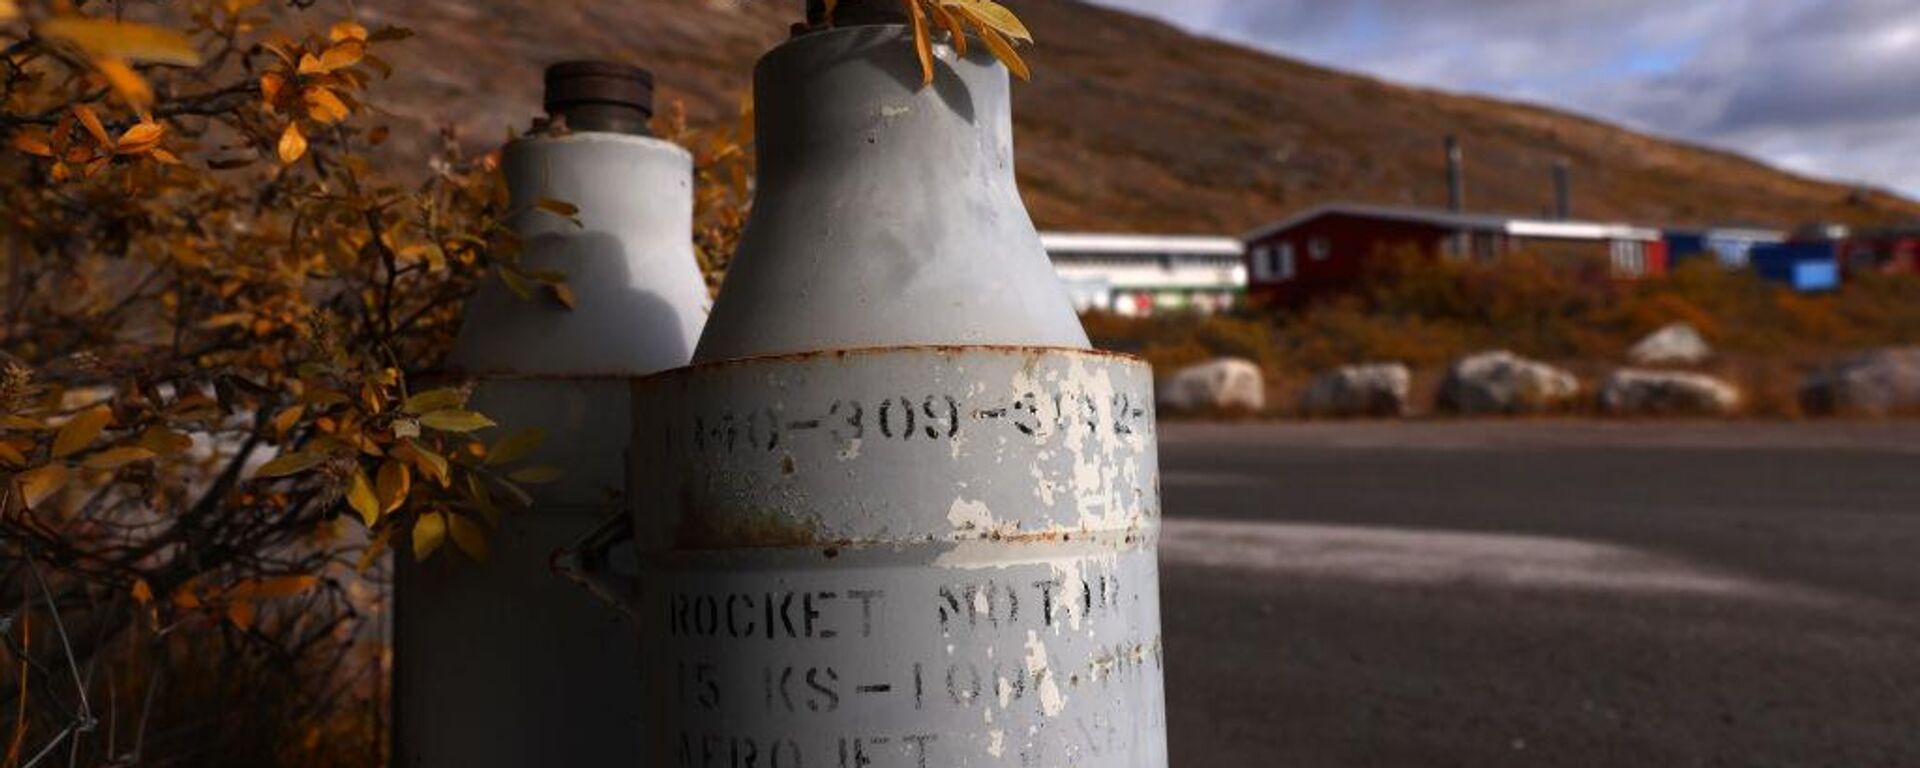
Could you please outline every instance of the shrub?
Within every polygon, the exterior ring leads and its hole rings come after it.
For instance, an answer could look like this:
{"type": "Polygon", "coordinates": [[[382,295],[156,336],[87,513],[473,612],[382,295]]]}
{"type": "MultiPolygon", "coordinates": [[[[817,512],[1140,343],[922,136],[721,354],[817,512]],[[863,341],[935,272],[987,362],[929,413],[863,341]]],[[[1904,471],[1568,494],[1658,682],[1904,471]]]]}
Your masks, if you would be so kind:
{"type": "Polygon", "coordinates": [[[1298,312],[1208,317],[1185,314],[1132,318],[1097,312],[1084,318],[1090,334],[1103,347],[1141,354],[1162,370],[1225,354],[1255,360],[1276,380],[1357,362],[1392,361],[1433,369],[1469,352],[1502,347],[1523,355],[1602,370],[1646,334],[1673,322],[1690,322],[1713,343],[1720,358],[1717,370],[1743,386],[1760,415],[1794,415],[1791,395],[1801,374],[1821,359],[1866,347],[1920,343],[1920,278],[1864,275],[1829,294],[1801,294],[1705,258],[1687,260],[1666,276],[1629,282],[1611,279],[1602,263],[1518,254],[1489,262],[1436,260],[1402,252],[1377,260],[1367,271],[1366,291],[1311,304],[1298,312]]]}

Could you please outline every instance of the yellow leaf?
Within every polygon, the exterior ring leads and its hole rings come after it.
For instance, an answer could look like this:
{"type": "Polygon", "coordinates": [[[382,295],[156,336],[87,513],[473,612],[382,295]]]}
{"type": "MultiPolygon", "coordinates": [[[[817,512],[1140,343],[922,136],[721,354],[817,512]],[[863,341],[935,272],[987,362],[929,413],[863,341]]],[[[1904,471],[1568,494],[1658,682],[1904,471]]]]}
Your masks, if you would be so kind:
{"type": "Polygon", "coordinates": [[[12,137],[11,142],[16,149],[27,154],[43,157],[52,157],[54,153],[45,132],[38,129],[23,129],[12,137]]]}
{"type": "Polygon", "coordinates": [[[0,441],[0,461],[12,466],[22,466],[26,464],[27,460],[20,447],[11,442],[0,441]]]}
{"type": "Polygon", "coordinates": [[[71,43],[93,55],[184,66],[196,66],[202,61],[199,53],[187,37],[173,30],[145,24],[69,16],[49,19],[39,24],[36,29],[39,34],[71,43]]]}
{"type": "Polygon", "coordinates": [[[131,127],[116,141],[115,152],[123,154],[137,154],[148,150],[157,145],[165,133],[165,128],[161,124],[150,122],[140,122],[131,127]]]}
{"type": "Polygon", "coordinates": [[[968,51],[968,41],[963,22],[959,14],[941,5],[933,5],[929,9],[934,18],[948,33],[952,44],[960,55],[965,55],[968,51]]]}
{"type": "Polygon", "coordinates": [[[255,478],[266,478],[286,476],[310,470],[326,460],[326,455],[317,451],[302,451],[282,455],[260,466],[255,474],[255,478]]]}
{"type": "Polygon", "coordinates": [[[365,524],[370,528],[377,524],[381,511],[380,504],[364,472],[356,467],[350,479],[346,498],[350,507],[360,514],[365,524]]]}
{"type": "Polygon", "coordinates": [[[143,446],[122,446],[101,451],[88,457],[83,464],[90,469],[115,469],[130,463],[150,460],[158,456],[155,452],[143,446]]]}
{"type": "Polygon", "coordinates": [[[403,504],[411,488],[411,473],[407,466],[399,461],[389,460],[383,464],[378,473],[377,490],[382,513],[391,513],[403,504]]]}
{"type": "Polygon", "coordinates": [[[1009,42],[996,31],[989,28],[981,28],[981,38],[996,58],[1004,64],[1012,74],[1023,80],[1031,80],[1031,71],[1009,42]]]}
{"type": "Polygon", "coordinates": [[[317,577],[310,575],[292,575],[267,578],[248,584],[252,587],[248,592],[255,597],[267,599],[290,597],[306,592],[318,583],[317,577]]]}
{"type": "Polygon", "coordinates": [[[922,69],[923,79],[923,87],[932,85],[935,76],[934,59],[925,12],[918,0],[911,0],[907,3],[911,12],[915,49],[922,69]]]}
{"type": "Polygon", "coordinates": [[[286,436],[304,414],[305,405],[295,405],[282,410],[272,420],[271,425],[275,432],[276,438],[284,440],[286,436]]]}
{"type": "Polygon", "coordinates": [[[84,448],[97,438],[112,419],[111,409],[105,405],[97,405],[73,416],[60,430],[56,436],[51,449],[51,455],[56,458],[70,455],[84,448]]]}
{"type": "Polygon", "coordinates": [[[142,434],[137,444],[150,450],[159,456],[170,456],[179,454],[191,448],[194,442],[189,435],[158,426],[149,429],[142,434]]]}
{"type": "Polygon", "coordinates": [[[71,109],[72,113],[76,116],[100,147],[111,147],[114,143],[97,115],[91,108],[84,104],[74,104],[71,109]]]}
{"type": "Polygon", "coordinates": [[[0,427],[17,430],[37,430],[46,429],[47,425],[40,419],[23,416],[16,414],[0,415],[0,427]]]}
{"type": "Polygon", "coordinates": [[[242,629],[247,629],[251,627],[255,618],[255,607],[247,600],[234,600],[229,603],[227,610],[227,618],[236,626],[242,629]]]}
{"type": "Polygon", "coordinates": [[[277,151],[279,157],[284,164],[291,164],[297,161],[306,153],[308,145],[306,140],[300,131],[297,122],[289,122],[278,142],[277,151]]]}
{"type": "Polygon", "coordinates": [[[487,538],[483,528],[466,517],[457,515],[448,515],[450,534],[460,550],[477,561],[487,561],[489,554],[487,538]]]}
{"type": "Polygon", "coordinates": [[[171,165],[181,165],[182,162],[179,157],[164,149],[156,148],[149,151],[148,155],[151,159],[164,164],[171,165]]]}
{"type": "Polygon", "coordinates": [[[153,599],[153,595],[151,587],[143,578],[136,577],[131,588],[131,595],[137,604],[144,606],[150,604],[153,599]]]}
{"type": "Polygon", "coordinates": [[[502,438],[494,443],[488,450],[485,460],[486,465],[498,465],[511,463],[527,457],[545,438],[544,431],[538,428],[528,428],[502,438]]]}
{"type": "Polygon", "coordinates": [[[420,445],[412,440],[406,440],[392,452],[397,457],[409,460],[425,475],[431,477],[443,487],[450,485],[449,467],[447,460],[437,453],[420,445]]]}
{"type": "Polygon", "coordinates": [[[578,226],[582,225],[578,218],[579,208],[571,203],[550,198],[543,197],[536,200],[534,204],[535,208],[567,219],[578,226]]]}
{"type": "Polygon", "coordinates": [[[442,431],[460,433],[469,432],[496,425],[493,421],[482,414],[471,411],[455,409],[445,409],[427,412],[421,415],[419,421],[424,426],[442,431]]]}
{"type": "Polygon", "coordinates": [[[576,304],[576,299],[570,287],[564,283],[554,282],[545,284],[547,289],[554,300],[569,310],[574,309],[576,304]]]}
{"type": "Polygon", "coordinates": [[[500,265],[496,270],[505,286],[523,301],[532,299],[533,286],[516,270],[507,265],[500,265]]]}
{"type": "Polygon", "coordinates": [[[477,508],[490,524],[498,526],[499,512],[484,484],[480,475],[470,473],[466,475],[467,485],[467,494],[473,506],[477,508]]]}
{"type": "Polygon", "coordinates": [[[418,414],[452,408],[457,408],[465,403],[466,395],[463,390],[456,388],[440,388],[410,395],[402,404],[402,410],[407,413],[418,414]]]}
{"type": "Polygon", "coordinates": [[[10,20],[18,16],[19,10],[17,5],[14,0],[0,0],[0,21],[5,21],[10,20]]]}
{"type": "Polygon", "coordinates": [[[15,479],[25,506],[35,508],[43,501],[60,490],[67,484],[70,474],[66,466],[61,464],[51,464],[17,474],[15,479]]]}
{"type": "Polygon", "coordinates": [[[92,59],[96,68],[116,93],[120,95],[125,102],[136,109],[143,109],[153,101],[153,93],[147,81],[134,70],[122,59],[104,56],[92,59]]]}
{"type": "Polygon", "coordinates": [[[322,53],[320,57],[320,65],[324,72],[331,72],[352,66],[360,61],[365,55],[365,44],[357,40],[349,40],[335,44],[322,53]]]}
{"type": "Polygon", "coordinates": [[[323,74],[325,70],[324,66],[319,58],[309,53],[303,53],[300,57],[298,64],[296,68],[296,73],[302,75],[319,74],[323,74]]]}
{"type": "Polygon", "coordinates": [[[445,516],[437,512],[422,514],[413,526],[412,541],[415,560],[422,561],[428,559],[442,544],[447,534],[447,524],[445,516]]]}
{"type": "MultiPolygon", "coordinates": [[[[445,250],[439,245],[435,243],[418,243],[402,247],[397,253],[403,260],[412,261],[425,261],[434,269],[443,268],[446,264],[446,257],[445,250]]],[[[370,143],[378,143],[373,141],[370,135],[370,143]]]]}
{"type": "Polygon", "coordinates": [[[563,473],[559,468],[544,466],[537,466],[519,469],[509,474],[509,478],[516,482],[535,484],[541,484],[553,482],[561,477],[563,473]]]}
{"type": "Polygon", "coordinates": [[[270,109],[278,96],[285,83],[284,77],[276,72],[269,72],[261,76],[260,85],[263,100],[270,109]]]}
{"type": "Polygon", "coordinates": [[[368,37],[368,33],[364,26],[351,21],[341,21],[332,25],[329,30],[329,41],[338,42],[345,40],[356,40],[364,42],[368,37]]]}
{"type": "Polygon", "coordinates": [[[312,87],[303,91],[303,98],[306,103],[309,117],[321,123],[332,123],[346,119],[351,113],[346,104],[331,91],[323,87],[312,87]]]}
{"type": "Polygon", "coordinates": [[[1026,42],[1033,42],[1031,33],[1012,11],[991,0],[941,0],[941,4],[957,9],[983,28],[990,29],[1007,37],[1026,42]]]}

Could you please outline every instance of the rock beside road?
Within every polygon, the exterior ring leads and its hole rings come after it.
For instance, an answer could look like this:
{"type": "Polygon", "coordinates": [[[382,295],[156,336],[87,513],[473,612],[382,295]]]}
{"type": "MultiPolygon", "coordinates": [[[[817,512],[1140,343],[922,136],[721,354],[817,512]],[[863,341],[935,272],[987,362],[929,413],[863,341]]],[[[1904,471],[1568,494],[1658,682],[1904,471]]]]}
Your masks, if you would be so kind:
{"type": "Polygon", "coordinates": [[[1799,396],[1802,409],[1811,414],[1884,416],[1908,412],[1920,412],[1920,346],[1880,349],[1848,357],[1813,372],[1803,381],[1799,396]]]}
{"type": "Polygon", "coordinates": [[[1521,357],[1504,349],[1473,354],[1457,360],[1450,368],[1440,388],[1437,405],[1441,410],[1463,415],[1514,415],[1552,412],[1569,406],[1580,391],[1579,381],[1572,373],[1550,365],[1521,357]]]}
{"type": "Polygon", "coordinates": [[[1265,410],[1265,387],[1263,375],[1258,365],[1248,360],[1237,358],[1220,358],[1208,362],[1181,369],[1166,381],[1158,393],[1158,404],[1165,408],[1189,411],[1230,410],[1261,411],[1265,410]]]}
{"type": "Polygon", "coordinates": [[[1301,399],[1300,410],[1307,416],[1328,418],[1395,417],[1406,415],[1412,374],[1406,365],[1397,363],[1376,363],[1344,366],[1321,373],[1314,377],[1301,399]]]}
{"type": "Polygon", "coordinates": [[[1695,365],[1706,361],[1712,354],[1712,350],[1698,330],[1688,323],[1680,322],[1667,325],[1640,340],[1628,350],[1627,357],[1636,365],[1695,365]]]}
{"type": "Polygon", "coordinates": [[[1737,412],[1742,399],[1740,391],[1730,383],[1709,375],[1686,372],[1628,369],[1619,369],[1610,374],[1602,386],[1599,398],[1602,411],[1611,415],[1632,416],[1656,416],[1679,415],[1723,416],[1737,412]]]}

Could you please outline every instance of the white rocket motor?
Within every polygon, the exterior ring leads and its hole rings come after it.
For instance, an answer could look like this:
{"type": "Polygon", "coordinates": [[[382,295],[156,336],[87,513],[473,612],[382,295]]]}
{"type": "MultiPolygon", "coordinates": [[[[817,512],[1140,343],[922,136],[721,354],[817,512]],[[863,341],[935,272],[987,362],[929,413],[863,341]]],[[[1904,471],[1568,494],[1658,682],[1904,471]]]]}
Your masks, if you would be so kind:
{"type": "Polygon", "coordinates": [[[435,768],[639,765],[641,748],[638,664],[632,624],[550,570],[549,557],[622,505],[629,424],[629,378],[686,364],[710,306],[691,246],[691,157],[679,147],[647,135],[653,83],[645,71],[604,62],[558,64],[547,72],[546,109],[565,128],[511,142],[502,159],[514,210],[527,211],[510,223],[525,242],[524,268],[563,272],[576,299],[572,310],[550,301],[526,301],[492,279],[471,300],[449,365],[479,382],[471,405],[501,423],[500,434],[537,426],[547,437],[530,461],[564,469],[561,481],[533,489],[537,502],[530,511],[505,514],[486,564],[444,555],[422,564],[401,553],[396,582],[393,765],[435,768]],[[576,205],[581,226],[531,206],[543,197],[576,205]]]}

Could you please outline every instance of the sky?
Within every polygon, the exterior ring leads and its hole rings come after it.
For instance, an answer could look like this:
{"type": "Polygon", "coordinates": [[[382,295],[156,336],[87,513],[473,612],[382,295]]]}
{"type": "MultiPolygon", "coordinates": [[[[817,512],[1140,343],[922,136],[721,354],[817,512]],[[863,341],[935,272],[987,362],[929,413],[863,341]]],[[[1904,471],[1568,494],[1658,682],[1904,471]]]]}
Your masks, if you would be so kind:
{"type": "Polygon", "coordinates": [[[1809,175],[1872,184],[1920,198],[1920,0],[1095,0],[1102,4],[1159,17],[1187,29],[1305,60],[1415,85],[1510,98],[1564,108],[1667,136],[1723,147],[1809,175]]]}

